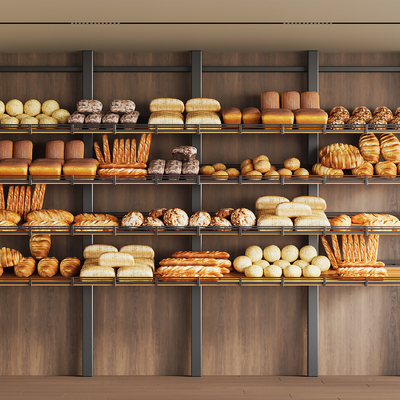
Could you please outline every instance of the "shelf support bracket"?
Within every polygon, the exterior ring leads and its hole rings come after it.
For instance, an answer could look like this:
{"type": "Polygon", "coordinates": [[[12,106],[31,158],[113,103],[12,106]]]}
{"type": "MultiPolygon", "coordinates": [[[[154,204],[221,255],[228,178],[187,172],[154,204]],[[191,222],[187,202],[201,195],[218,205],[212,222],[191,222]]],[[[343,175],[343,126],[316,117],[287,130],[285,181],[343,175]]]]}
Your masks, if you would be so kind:
{"type": "Polygon", "coordinates": [[[308,286],[307,323],[307,375],[310,377],[316,377],[319,375],[318,368],[318,347],[319,315],[319,286],[315,285],[316,286],[308,286]]]}
{"type": "Polygon", "coordinates": [[[93,367],[93,286],[84,286],[82,289],[82,314],[83,318],[82,323],[83,332],[82,339],[82,375],[85,377],[93,377],[94,372],[93,367]]]}

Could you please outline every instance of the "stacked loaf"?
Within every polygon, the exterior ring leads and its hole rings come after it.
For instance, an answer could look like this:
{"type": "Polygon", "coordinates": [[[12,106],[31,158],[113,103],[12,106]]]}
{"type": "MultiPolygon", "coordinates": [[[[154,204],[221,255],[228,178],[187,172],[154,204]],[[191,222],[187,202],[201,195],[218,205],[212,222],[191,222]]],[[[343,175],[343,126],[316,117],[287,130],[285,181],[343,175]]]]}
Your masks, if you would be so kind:
{"type": "Polygon", "coordinates": [[[326,208],[326,204],[325,200],[319,197],[311,196],[303,196],[297,197],[290,201],[287,198],[279,196],[262,196],[256,200],[255,204],[257,220],[257,226],[262,227],[292,227],[293,225],[297,227],[330,227],[329,222],[324,212],[326,208]]]}
{"type": "Polygon", "coordinates": [[[281,249],[275,245],[269,245],[263,249],[255,244],[246,249],[245,254],[234,258],[233,266],[237,272],[243,273],[248,277],[281,277],[282,273],[286,277],[301,277],[302,275],[306,277],[319,277],[321,273],[329,270],[331,264],[328,258],[324,256],[319,256],[317,251],[313,246],[309,245],[302,247],[299,252],[297,247],[293,245],[287,245],[281,249]]]}
{"type": "Polygon", "coordinates": [[[158,98],[152,100],[149,105],[150,113],[150,117],[148,123],[153,124],[184,125],[184,120],[183,113],[185,109],[184,103],[181,100],[173,98],[158,98]]]}
{"type": "Polygon", "coordinates": [[[14,99],[9,101],[8,101],[6,105],[0,101],[0,119],[2,125],[49,125],[66,124],[70,115],[68,111],[60,108],[59,104],[54,100],[48,100],[41,104],[37,99],[30,99],[24,105],[20,100],[14,99]]]}
{"type": "Polygon", "coordinates": [[[83,278],[114,277],[126,278],[139,277],[153,277],[153,272],[155,268],[154,259],[155,252],[150,246],[140,245],[131,245],[123,246],[119,251],[116,247],[109,245],[94,244],[85,247],[83,255],[85,260],[79,275],[83,278]],[[117,274],[115,272],[116,268],[117,274]]]}
{"type": "Polygon", "coordinates": [[[218,114],[221,109],[220,103],[216,99],[202,98],[194,98],[187,101],[185,105],[186,115],[185,123],[198,125],[199,124],[216,125],[220,125],[221,121],[218,114]]]}
{"type": "Polygon", "coordinates": [[[28,140],[21,140],[14,143],[10,140],[0,140],[0,175],[6,175],[13,176],[14,179],[25,179],[32,161],[33,149],[33,143],[28,140]]]}
{"type": "Polygon", "coordinates": [[[246,108],[241,111],[235,107],[230,107],[222,110],[222,116],[224,124],[241,124],[243,121],[243,124],[259,124],[261,121],[261,113],[258,109],[254,107],[250,107],[246,108]]]}

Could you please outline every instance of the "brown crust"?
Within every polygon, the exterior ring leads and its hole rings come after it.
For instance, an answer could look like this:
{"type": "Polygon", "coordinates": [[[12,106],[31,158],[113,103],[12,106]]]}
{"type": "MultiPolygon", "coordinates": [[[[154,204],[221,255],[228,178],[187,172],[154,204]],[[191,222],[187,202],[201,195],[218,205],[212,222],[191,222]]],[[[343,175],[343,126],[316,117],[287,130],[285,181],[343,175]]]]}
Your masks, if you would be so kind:
{"type": "Polygon", "coordinates": [[[1,260],[1,267],[5,268],[6,267],[13,267],[18,264],[20,263],[20,262],[23,258],[22,254],[18,251],[17,250],[4,247],[2,247],[0,256],[1,260]]]}
{"type": "Polygon", "coordinates": [[[14,212],[10,210],[0,210],[0,220],[5,220],[10,221],[14,224],[18,224],[20,222],[21,218],[21,216],[17,213],[14,212]]]}
{"type": "Polygon", "coordinates": [[[215,213],[215,217],[226,218],[230,217],[234,210],[233,208],[223,208],[219,210],[215,213]]]}
{"type": "Polygon", "coordinates": [[[117,139],[115,139],[113,143],[112,164],[113,163],[118,163],[118,156],[119,144],[119,140],[117,139]]]}
{"type": "Polygon", "coordinates": [[[3,184],[0,184],[0,209],[6,209],[5,205],[5,201],[4,192],[3,184]]]}
{"type": "Polygon", "coordinates": [[[150,211],[148,215],[150,217],[158,218],[162,218],[167,210],[167,208],[158,208],[150,211]]]}
{"type": "Polygon", "coordinates": [[[120,224],[116,221],[110,220],[83,220],[73,224],[73,226],[98,226],[117,226],[120,224]]]}
{"type": "Polygon", "coordinates": [[[230,257],[229,253],[225,252],[217,251],[179,251],[172,254],[173,259],[174,258],[206,258],[223,259],[227,259],[230,257]]]}
{"type": "Polygon", "coordinates": [[[160,266],[210,266],[224,268],[230,268],[232,264],[230,260],[226,259],[202,258],[167,258],[160,261],[160,266]]]}
{"type": "Polygon", "coordinates": [[[76,257],[68,257],[64,259],[63,259],[60,264],[60,274],[65,277],[71,277],[79,275],[79,272],[81,268],[81,261],[76,257]]]}
{"type": "Polygon", "coordinates": [[[146,139],[145,148],[144,163],[147,163],[149,158],[149,154],[151,143],[152,138],[152,134],[150,133],[148,133],[146,139]]]}
{"type": "Polygon", "coordinates": [[[130,156],[130,163],[136,163],[137,159],[136,154],[136,139],[132,139],[131,145],[130,156]]]}
{"type": "Polygon", "coordinates": [[[24,204],[24,219],[26,220],[27,215],[31,210],[31,186],[28,186],[26,189],[25,199],[24,204]]]}
{"type": "Polygon", "coordinates": [[[147,175],[147,169],[131,168],[102,168],[97,171],[98,175],[147,175]]]}
{"type": "Polygon", "coordinates": [[[43,210],[33,211],[27,215],[27,222],[34,221],[50,220],[57,221],[63,221],[67,223],[67,224],[71,224],[74,220],[73,214],[69,212],[64,210],[54,209],[41,209],[43,210]]]}
{"type": "Polygon", "coordinates": [[[321,236],[321,241],[322,243],[328,258],[333,268],[337,270],[338,266],[333,253],[328,243],[326,238],[323,236],[321,236]]]}
{"type": "Polygon", "coordinates": [[[130,162],[130,140],[129,138],[125,141],[124,158],[124,162],[125,164],[129,164],[130,162]]]}
{"type": "Polygon", "coordinates": [[[349,258],[348,246],[347,235],[342,235],[342,246],[343,260],[347,262],[348,261],[350,261],[349,258]]]}
{"type": "Polygon", "coordinates": [[[59,267],[59,260],[54,257],[47,257],[39,261],[38,266],[38,274],[42,277],[51,277],[55,275],[58,271],[59,267]]]}
{"type": "Polygon", "coordinates": [[[109,145],[108,138],[106,134],[105,133],[102,137],[103,141],[103,147],[104,159],[106,163],[110,163],[111,162],[111,158],[109,145]]]}
{"type": "Polygon", "coordinates": [[[162,276],[169,277],[221,277],[225,274],[230,272],[227,268],[212,267],[190,266],[183,267],[179,266],[166,266],[158,268],[157,273],[162,276]]]}
{"type": "Polygon", "coordinates": [[[335,258],[338,264],[342,262],[342,256],[341,258],[340,248],[338,240],[337,235],[332,235],[332,246],[335,258]]]}
{"type": "Polygon", "coordinates": [[[118,163],[124,164],[125,163],[124,156],[125,143],[124,139],[120,139],[119,143],[118,156],[118,163]]]}
{"type": "Polygon", "coordinates": [[[86,213],[82,213],[80,214],[75,216],[74,218],[74,222],[76,223],[82,221],[87,221],[104,220],[108,220],[118,222],[118,218],[112,215],[108,214],[87,213],[86,213]]]}
{"type": "Polygon", "coordinates": [[[12,205],[14,190],[14,186],[10,186],[8,191],[7,204],[7,210],[13,211],[12,210],[12,205]]]}
{"type": "Polygon", "coordinates": [[[146,168],[146,164],[142,163],[131,163],[127,164],[117,163],[103,163],[105,164],[101,164],[97,167],[100,169],[109,168],[129,168],[144,169],[146,168]]]}
{"type": "Polygon", "coordinates": [[[94,148],[97,160],[98,160],[99,164],[105,163],[104,157],[103,156],[99,145],[98,142],[94,142],[94,148]]]}
{"type": "Polygon", "coordinates": [[[31,257],[24,257],[14,268],[14,272],[17,277],[28,277],[32,275],[35,271],[36,267],[36,263],[34,259],[31,257]]]}
{"type": "Polygon", "coordinates": [[[20,188],[19,186],[15,186],[14,190],[13,203],[12,202],[13,206],[12,211],[19,213],[18,212],[19,194],[20,188]]]}
{"type": "Polygon", "coordinates": [[[340,276],[343,277],[386,277],[388,276],[387,271],[385,268],[379,268],[369,267],[365,268],[361,267],[362,268],[356,267],[352,267],[354,268],[341,268],[337,271],[340,276]]]}
{"type": "Polygon", "coordinates": [[[141,136],[141,137],[138,148],[137,157],[137,161],[141,163],[142,163],[146,162],[144,161],[145,153],[144,154],[145,149],[146,135],[144,132],[141,136]]]}
{"type": "Polygon", "coordinates": [[[385,264],[382,262],[373,261],[371,262],[344,262],[340,264],[339,263],[339,268],[380,268],[385,267],[385,264]]]}
{"type": "Polygon", "coordinates": [[[21,186],[20,191],[18,203],[18,209],[17,211],[20,216],[22,216],[24,212],[24,208],[25,190],[26,190],[25,186],[21,186]]]}
{"type": "Polygon", "coordinates": [[[32,257],[33,257],[38,260],[47,257],[51,246],[51,236],[47,234],[42,235],[38,234],[36,234],[31,236],[29,243],[30,250],[32,257]]]}

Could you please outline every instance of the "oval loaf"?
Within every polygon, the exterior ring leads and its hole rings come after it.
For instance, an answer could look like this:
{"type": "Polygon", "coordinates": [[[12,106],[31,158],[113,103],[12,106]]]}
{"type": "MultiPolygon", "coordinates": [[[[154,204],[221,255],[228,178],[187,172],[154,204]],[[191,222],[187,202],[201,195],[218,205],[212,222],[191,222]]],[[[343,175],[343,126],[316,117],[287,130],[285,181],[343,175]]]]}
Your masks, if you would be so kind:
{"type": "Polygon", "coordinates": [[[99,258],[101,254],[106,253],[114,252],[118,252],[117,248],[111,245],[98,244],[94,244],[92,245],[86,246],[83,253],[83,257],[86,259],[97,259],[99,258]]]}
{"type": "Polygon", "coordinates": [[[99,264],[100,266],[109,267],[116,267],[133,266],[134,264],[134,258],[130,255],[131,254],[110,252],[111,253],[104,253],[100,255],[99,260],[99,264]]]}
{"type": "Polygon", "coordinates": [[[312,210],[320,210],[324,211],[327,207],[326,201],[323,198],[315,196],[298,196],[300,197],[296,197],[291,201],[294,203],[299,203],[308,205],[312,210]]]}
{"type": "Polygon", "coordinates": [[[307,204],[288,202],[290,203],[281,203],[276,206],[275,213],[277,216],[288,217],[292,217],[307,216],[312,214],[312,210],[311,210],[310,206],[306,205],[307,204]]]}

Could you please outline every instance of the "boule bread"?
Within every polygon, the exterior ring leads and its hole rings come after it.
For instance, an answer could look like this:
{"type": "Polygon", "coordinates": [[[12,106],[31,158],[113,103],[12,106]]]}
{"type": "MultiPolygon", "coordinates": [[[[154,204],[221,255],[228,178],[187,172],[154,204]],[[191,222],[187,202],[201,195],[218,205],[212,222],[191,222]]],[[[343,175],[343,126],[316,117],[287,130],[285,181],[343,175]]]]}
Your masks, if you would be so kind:
{"type": "Polygon", "coordinates": [[[239,256],[235,258],[233,262],[233,266],[237,272],[241,273],[245,273],[244,272],[246,268],[251,266],[252,264],[252,262],[250,258],[246,256],[239,256]]]}
{"type": "Polygon", "coordinates": [[[244,273],[246,277],[262,277],[264,272],[263,268],[260,266],[256,265],[252,265],[246,268],[245,267],[244,273]]]}
{"type": "Polygon", "coordinates": [[[282,275],[282,268],[276,265],[271,265],[264,268],[264,276],[267,277],[281,277],[282,275]]]}
{"type": "Polygon", "coordinates": [[[297,247],[293,245],[288,245],[284,247],[283,247],[281,251],[281,258],[291,263],[298,259],[299,255],[299,251],[297,247]]]}
{"type": "Polygon", "coordinates": [[[263,256],[263,251],[260,246],[252,245],[247,248],[245,252],[245,255],[250,258],[253,263],[254,263],[261,260],[263,256]]]}
{"type": "Polygon", "coordinates": [[[266,247],[265,247],[263,251],[263,255],[266,261],[272,263],[280,259],[281,257],[281,251],[279,247],[275,245],[270,245],[266,247]]]}

